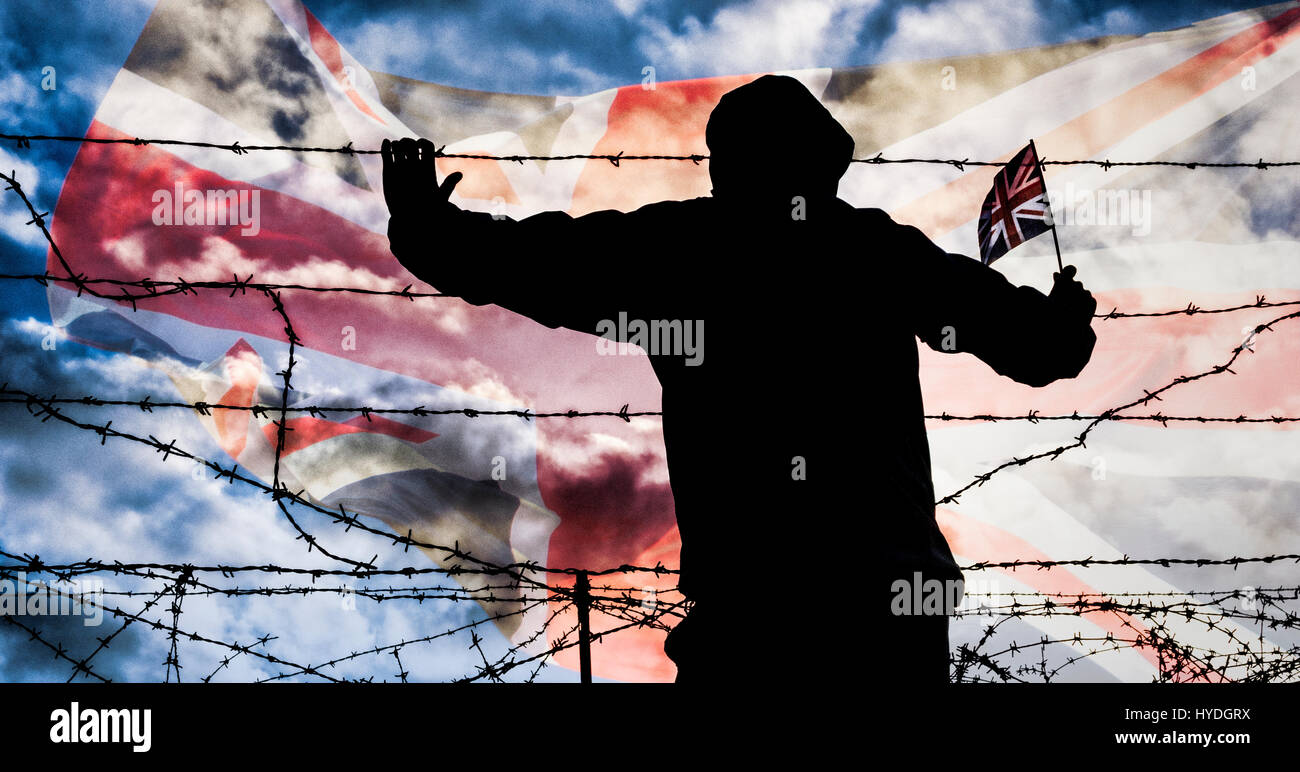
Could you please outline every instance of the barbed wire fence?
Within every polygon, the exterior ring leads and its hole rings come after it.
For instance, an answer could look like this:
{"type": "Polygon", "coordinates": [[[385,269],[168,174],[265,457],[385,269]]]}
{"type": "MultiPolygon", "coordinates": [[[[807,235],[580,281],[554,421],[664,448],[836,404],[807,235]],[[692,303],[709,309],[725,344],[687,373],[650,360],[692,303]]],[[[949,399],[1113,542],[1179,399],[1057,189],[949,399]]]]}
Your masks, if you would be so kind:
{"type": "MultiPolygon", "coordinates": [[[[231,281],[127,280],[88,276],[73,269],[14,172],[0,177],[23,203],[64,273],[0,274],[0,280],[66,284],[82,294],[131,306],[160,297],[216,292],[263,295],[282,322],[288,353],[277,406],[63,396],[0,384],[0,404],[21,405],[39,422],[55,421],[99,437],[148,447],[162,456],[193,463],[231,484],[240,483],[270,497],[309,552],[315,551],[343,567],[108,562],[95,559],[50,564],[36,555],[0,551],[0,578],[59,601],[105,613],[121,623],[80,658],[34,622],[3,613],[0,618],[70,668],[68,678],[107,682],[113,679],[95,668],[95,659],[131,627],[161,633],[167,643],[163,680],[185,680],[180,641],[221,653],[218,665],[198,679],[208,683],[241,657],[259,660],[272,674],[260,680],[310,679],[333,682],[349,680],[343,668],[351,662],[392,658],[395,679],[406,683],[410,674],[401,651],[467,634],[479,662],[461,681],[500,681],[516,669],[529,682],[559,653],[577,648],[582,681],[591,680],[592,643],[634,628],[668,631],[691,606],[675,587],[644,598],[643,587],[626,581],[635,576],[675,577],[676,568],[626,565],[601,569],[544,566],[529,562],[494,564],[455,546],[437,545],[377,528],[344,508],[330,509],[282,483],[280,471],[290,415],[455,415],[473,419],[511,416],[522,420],[657,417],[660,411],[610,410],[499,410],[288,404],[300,340],[281,294],[287,291],[385,296],[412,301],[447,297],[443,293],[259,282],[233,274],[231,281]],[[265,632],[244,643],[214,638],[182,626],[185,599],[330,596],[380,603],[470,603],[488,614],[427,636],[408,638],[313,663],[294,661],[271,650],[284,637],[265,632]],[[210,416],[214,410],[247,411],[276,427],[275,455],[270,484],[151,435],[143,436],[68,415],[70,406],[134,408],[144,415],[171,408],[210,416]],[[407,550],[414,546],[437,558],[433,565],[381,568],[377,556],[360,560],[328,548],[294,516],[291,506],[325,518],[337,537],[357,529],[407,550]],[[488,655],[477,628],[506,623],[536,610],[546,617],[530,634],[518,634],[503,653],[488,655]],[[141,582],[137,589],[84,589],[86,577],[118,577],[141,582]],[[591,612],[604,616],[604,629],[592,630],[591,612]],[[359,587],[323,584],[324,580],[365,582],[359,587]],[[277,583],[239,585],[241,576],[277,583]]],[[[1203,680],[1260,681],[1292,680],[1300,667],[1300,646],[1265,645],[1265,631],[1295,631],[1300,618],[1286,603],[1300,599],[1300,587],[1128,593],[967,592],[955,619],[990,618],[977,642],[958,646],[950,658],[955,681],[1053,681],[1071,666],[1114,652],[1134,651],[1153,661],[1160,681],[1203,680]],[[1090,631],[1003,642],[1000,630],[1020,619],[1053,626],[1062,619],[1093,623],[1090,631]],[[1218,636],[1215,647],[1186,641],[1190,625],[1218,636]],[[1049,665],[1047,651],[1064,646],[1072,652],[1060,664],[1049,665]],[[1259,630],[1254,641],[1242,631],[1259,630]]],[[[977,422],[1084,422],[1074,441],[997,465],[936,502],[947,505],[1006,469],[1055,458],[1082,446],[1095,428],[1112,422],[1279,424],[1300,422],[1300,416],[1215,416],[1127,413],[1184,384],[1227,373],[1258,336],[1300,316],[1300,309],[1260,324],[1216,366],[1180,377],[1099,414],[927,415],[929,420],[977,422]]],[[[1216,558],[1178,557],[992,561],[962,567],[969,574],[1109,566],[1239,566],[1249,564],[1300,563],[1300,553],[1216,558]]],[[[243,154],[262,151],[378,155],[378,149],[226,144],[171,139],[101,138],[0,133],[25,149],[34,141],[197,147],[243,154]]],[[[446,153],[438,147],[439,157],[519,163],[570,160],[703,162],[707,155],[586,154],[535,156],[446,153]]],[[[1264,161],[1253,162],[1042,160],[1042,165],[1267,169],[1300,166],[1300,161],[1264,161]]],[[[1096,313],[1097,320],[1184,316],[1300,306],[1300,300],[1269,301],[1261,295],[1252,303],[1205,310],[1192,304],[1177,309],[1096,313]]],[[[878,155],[852,161],[863,164],[944,164],[959,170],[1003,163],[962,159],[886,158],[878,155]]]]}

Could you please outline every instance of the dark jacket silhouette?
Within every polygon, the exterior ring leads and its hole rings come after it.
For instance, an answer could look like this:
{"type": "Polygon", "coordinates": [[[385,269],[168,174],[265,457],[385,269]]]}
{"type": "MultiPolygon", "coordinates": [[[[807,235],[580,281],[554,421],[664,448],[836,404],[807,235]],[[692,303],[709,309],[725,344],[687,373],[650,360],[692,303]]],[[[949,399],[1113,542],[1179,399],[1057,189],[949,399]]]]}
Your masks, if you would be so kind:
{"type": "MultiPolygon", "coordinates": [[[[702,364],[691,367],[679,352],[650,356],[661,385],[667,460],[682,544],[681,588],[694,605],[664,646],[684,682],[836,677],[833,668],[855,669],[865,625],[896,623],[881,616],[880,581],[921,571],[929,578],[961,576],[937,525],[919,383],[915,336],[939,350],[974,353],[1003,375],[1035,386],[1078,374],[1092,353],[1091,298],[1066,269],[1050,296],[1012,284],[979,261],[943,252],[915,228],[897,224],[879,209],[857,209],[836,197],[838,182],[852,158],[853,140],[804,86],[790,77],[764,76],[723,96],[707,124],[712,197],[650,204],[632,212],[600,211],[577,218],[549,211],[519,221],[460,209],[447,201],[460,173],[437,185],[432,142],[385,142],[385,193],[391,212],[389,235],[393,254],[416,276],[475,305],[496,304],[547,325],[596,334],[601,319],[706,321],[702,364]]],[[[911,665],[947,669],[946,619],[942,633],[932,624],[911,665]]]]}

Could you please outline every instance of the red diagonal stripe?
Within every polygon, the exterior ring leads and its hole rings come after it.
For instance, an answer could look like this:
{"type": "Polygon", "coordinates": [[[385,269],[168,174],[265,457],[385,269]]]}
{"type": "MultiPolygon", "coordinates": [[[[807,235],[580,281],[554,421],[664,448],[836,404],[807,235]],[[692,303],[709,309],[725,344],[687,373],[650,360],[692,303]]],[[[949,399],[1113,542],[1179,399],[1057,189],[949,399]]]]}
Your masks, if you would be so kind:
{"type": "MultiPolygon", "coordinates": [[[[356,433],[382,434],[414,443],[422,443],[439,435],[407,424],[372,415],[368,420],[363,416],[358,416],[342,423],[311,417],[292,418],[286,421],[286,434],[282,457],[329,438],[356,433]]],[[[262,427],[265,435],[272,446],[278,443],[278,427],[272,422],[262,427]]]]}

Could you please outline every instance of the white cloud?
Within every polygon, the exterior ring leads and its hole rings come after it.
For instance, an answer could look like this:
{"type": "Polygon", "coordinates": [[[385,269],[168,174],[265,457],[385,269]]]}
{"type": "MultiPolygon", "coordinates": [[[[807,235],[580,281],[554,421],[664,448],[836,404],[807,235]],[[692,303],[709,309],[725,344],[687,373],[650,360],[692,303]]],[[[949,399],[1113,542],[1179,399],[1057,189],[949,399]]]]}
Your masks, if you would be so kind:
{"type": "MultiPolygon", "coordinates": [[[[269,259],[249,255],[240,245],[238,239],[232,240],[216,236],[203,238],[201,252],[197,259],[190,257],[155,260],[156,265],[148,269],[151,275],[161,278],[181,277],[190,281],[227,281],[233,273],[242,276],[254,275],[259,282],[291,285],[349,287],[385,292],[399,292],[409,283],[397,277],[384,277],[364,266],[352,265],[338,259],[326,259],[313,254],[289,266],[282,266],[269,259]]],[[[117,259],[122,266],[136,272],[143,271],[150,243],[137,232],[121,239],[103,242],[102,248],[117,259]]],[[[439,329],[449,334],[462,335],[467,332],[467,315],[463,305],[450,303],[433,305],[431,313],[439,329]]],[[[390,298],[358,295],[354,299],[357,313],[400,318],[409,313],[408,309],[390,298]]],[[[427,292],[433,289],[416,285],[412,292],[427,292]]]]}
{"type": "MultiPolygon", "coordinates": [[[[441,22],[430,35],[426,20],[416,16],[399,17],[367,21],[350,30],[338,30],[346,47],[374,70],[403,74],[419,73],[435,82],[458,85],[468,82],[482,83],[497,80],[502,72],[511,73],[511,80],[518,83],[532,83],[540,80],[577,83],[573,90],[578,94],[596,91],[604,87],[601,74],[579,64],[567,53],[561,52],[547,56],[540,54],[527,45],[503,40],[492,40],[493,46],[467,45],[467,41],[477,41],[482,33],[471,28],[471,22],[441,22]]],[[[528,91],[526,87],[502,87],[506,91],[528,91]]]]}
{"type": "Polygon", "coordinates": [[[1109,9],[1099,23],[1094,23],[1082,26],[1073,31],[1070,37],[1079,39],[1109,35],[1141,34],[1144,30],[1143,21],[1131,10],[1124,7],[1109,9]]]}
{"type": "Polygon", "coordinates": [[[646,484],[668,483],[667,463],[662,432],[662,420],[657,418],[639,418],[632,421],[635,433],[618,436],[592,431],[579,425],[570,424],[552,427],[546,432],[539,434],[539,455],[544,455],[550,468],[570,474],[584,474],[614,456],[634,461],[649,456],[653,460],[644,464],[641,471],[641,483],[646,484]]]}
{"type": "MultiPolygon", "coordinates": [[[[30,212],[19,196],[13,191],[0,190],[0,228],[11,238],[28,245],[37,246],[45,244],[45,239],[39,228],[27,222],[32,219],[30,212]]],[[[7,174],[12,173],[30,199],[38,187],[40,176],[37,166],[0,148],[0,170],[7,174]]],[[[47,218],[47,227],[53,218],[47,218]]],[[[33,205],[39,206],[35,201],[33,205]]]]}
{"type": "Polygon", "coordinates": [[[511,390],[502,374],[475,358],[469,358],[457,366],[457,372],[448,379],[445,388],[473,396],[489,399],[504,405],[517,406],[530,409],[535,407],[531,400],[511,390]]]}
{"type": "Polygon", "coordinates": [[[637,44],[662,78],[673,78],[675,72],[718,75],[822,66],[829,62],[840,62],[857,47],[856,36],[868,14],[878,5],[878,0],[839,0],[827,3],[808,0],[756,0],[752,3],[720,9],[708,23],[692,16],[683,21],[684,32],[676,32],[657,18],[641,17],[643,32],[637,44]]]}
{"type": "Polygon", "coordinates": [[[895,18],[895,32],[879,46],[875,61],[909,61],[984,53],[1039,46],[1058,41],[1086,39],[1109,35],[1138,34],[1145,30],[1142,20],[1128,7],[1111,8],[1099,19],[1066,30],[1050,9],[1045,10],[1034,0],[1002,0],[995,4],[980,0],[946,0],[923,7],[901,6],[895,18]],[[996,23],[991,23],[992,14],[996,14],[996,23]]]}
{"type": "Polygon", "coordinates": [[[630,18],[636,15],[645,4],[645,0],[612,0],[614,6],[625,17],[630,18]]]}
{"type": "Polygon", "coordinates": [[[1005,0],[996,6],[996,24],[989,18],[992,11],[988,3],[977,0],[948,0],[922,8],[907,6],[900,9],[896,18],[896,30],[880,49],[879,60],[916,60],[964,54],[980,53],[1038,45],[1043,41],[1048,25],[1046,18],[1040,14],[1034,0],[1005,0]]]}
{"type": "Polygon", "coordinates": [[[24,115],[37,106],[40,93],[39,80],[35,80],[30,73],[11,72],[8,76],[0,79],[0,121],[9,126],[21,125],[24,115]]]}
{"type": "Polygon", "coordinates": [[[139,275],[146,270],[147,264],[144,239],[137,233],[122,238],[105,240],[101,246],[108,253],[112,255],[123,265],[139,275]]]}

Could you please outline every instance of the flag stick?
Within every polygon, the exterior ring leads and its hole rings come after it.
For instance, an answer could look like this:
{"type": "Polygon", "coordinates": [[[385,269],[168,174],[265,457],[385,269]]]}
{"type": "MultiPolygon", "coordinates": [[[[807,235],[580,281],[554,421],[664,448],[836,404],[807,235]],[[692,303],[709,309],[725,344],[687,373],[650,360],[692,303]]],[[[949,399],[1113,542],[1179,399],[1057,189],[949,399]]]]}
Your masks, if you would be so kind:
{"type": "Polygon", "coordinates": [[[1058,271],[1063,272],[1063,268],[1061,254],[1054,221],[1051,228],[1058,264],[1058,271]]]}
{"type": "Polygon", "coordinates": [[[1058,264],[1058,271],[1063,272],[1063,267],[1060,249],[1055,224],[1055,214],[1051,211],[1050,204],[1050,199],[1047,195],[1046,178],[1043,171],[1040,158],[1033,140],[1031,138],[1030,143],[1031,149],[1034,154],[1036,166],[1041,179],[1043,180],[1045,204],[1048,211],[1051,212],[1051,230],[1058,264]]]}

